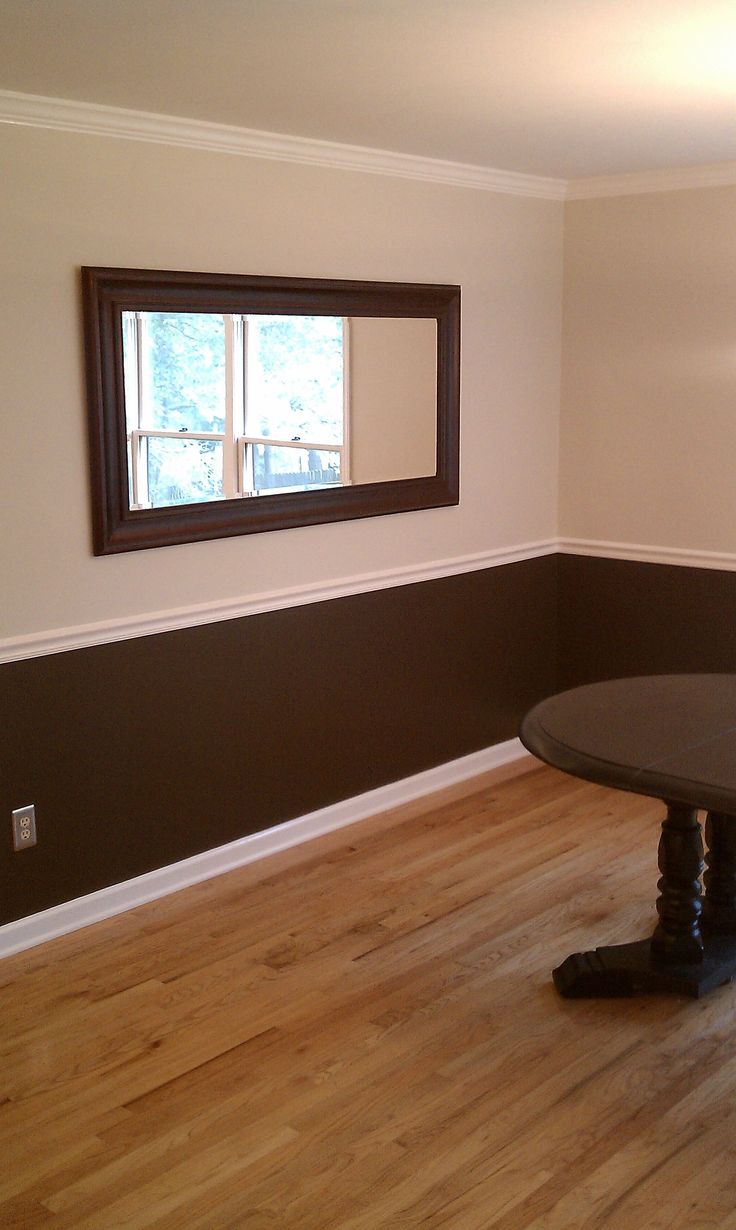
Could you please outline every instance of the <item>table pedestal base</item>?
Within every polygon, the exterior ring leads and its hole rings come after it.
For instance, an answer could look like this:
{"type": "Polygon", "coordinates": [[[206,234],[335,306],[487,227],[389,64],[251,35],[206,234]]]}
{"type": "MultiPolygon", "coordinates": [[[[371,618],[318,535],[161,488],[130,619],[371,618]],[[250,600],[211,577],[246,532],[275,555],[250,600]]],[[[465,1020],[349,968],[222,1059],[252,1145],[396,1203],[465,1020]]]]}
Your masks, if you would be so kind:
{"type": "Polygon", "coordinates": [[[577,998],[626,997],[642,991],[674,993],[699,998],[736,976],[736,936],[708,936],[704,943],[703,959],[695,964],[676,964],[662,961],[651,955],[651,939],[573,954],[552,972],[555,986],[564,997],[577,998]]]}
{"type": "Polygon", "coordinates": [[[703,847],[697,809],[670,801],[663,821],[658,854],[660,893],[656,905],[659,922],[651,939],[573,954],[552,972],[555,986],[563,996],[573,998],[630,996],[639,991],[668,992],[698,998],[736,977],[736,816],[710,811],[707,818],[706,833],[709,843],[705,902],[701,902],[700,876],[703,868],[703,847]]]}

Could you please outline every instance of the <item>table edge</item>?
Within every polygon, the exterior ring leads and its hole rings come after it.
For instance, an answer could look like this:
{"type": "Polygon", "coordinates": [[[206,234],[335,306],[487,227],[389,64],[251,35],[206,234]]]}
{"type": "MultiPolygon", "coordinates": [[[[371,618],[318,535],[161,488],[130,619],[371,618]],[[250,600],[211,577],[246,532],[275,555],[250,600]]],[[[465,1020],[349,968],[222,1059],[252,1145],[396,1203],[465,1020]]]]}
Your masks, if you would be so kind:
{"type": "Polygon", "coordinates": [[[576,750],[558,741],[546,731],[535,714],[540,706],[536,706],[525,715],[519,730],[520,741],[527,750],[545,763],[570,775],[599,785],[665,801],[681,803],[702,810],[713,810],[736,815],[736,806],[732,792],[724,790],[715,785],[698,784],[665,777],[652,768],[644,767],[633,772],[614,763],[576,750]]]}

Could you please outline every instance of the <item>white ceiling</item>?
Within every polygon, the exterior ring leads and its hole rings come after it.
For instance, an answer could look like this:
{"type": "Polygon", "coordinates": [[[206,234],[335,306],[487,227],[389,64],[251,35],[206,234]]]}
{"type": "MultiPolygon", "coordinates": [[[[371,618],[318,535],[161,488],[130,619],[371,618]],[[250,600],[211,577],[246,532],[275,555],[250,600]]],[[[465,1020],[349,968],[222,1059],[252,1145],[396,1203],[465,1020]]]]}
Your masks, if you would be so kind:
{"type": "Polygon", "coordinates": [[[545,176],[572,178],[736,161],[736,0],[381,0],[0,0],[0,88],[205,120],[545,176]]]}

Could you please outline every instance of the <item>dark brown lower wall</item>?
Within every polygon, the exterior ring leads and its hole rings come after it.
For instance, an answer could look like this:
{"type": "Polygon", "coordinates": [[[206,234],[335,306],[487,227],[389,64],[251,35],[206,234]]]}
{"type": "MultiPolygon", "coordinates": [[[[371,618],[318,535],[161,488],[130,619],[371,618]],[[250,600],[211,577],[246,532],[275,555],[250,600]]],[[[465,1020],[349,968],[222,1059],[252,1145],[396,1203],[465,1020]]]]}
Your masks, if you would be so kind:
{"type": "Polygon", "coordinates": [[[4,716],[0,793],[0,921],[4,923],[170,863],[515,736],[520,717],[532,703],[555,690],[557,558],[549,556],[474,573],[0,666],[0,711],[4,716]],[[29,852],[11,853],[10,810],[35,803],[39,845],[29,852]]]}
{"type": "Polygon", "coordinates": [[[736,573],[718,570],[567,555],[558,556],[559,575],[559,638],[558,683],[560,690],[600,679],[647,674],[691,672],[736,672],[736,573]]]}
{"type": "Polygon", "coordinates": [[[0,759],[0,925],[513,737],[526,708],[556,690],[615,676],[690,671],[736,671],[736,573],[562,554],[363,595],[0,666],[0,707],[5,722],[0,759]],[[39,839],[36,849],[13,855],[9,812],[32,801],[36,805],[39,839]]]}

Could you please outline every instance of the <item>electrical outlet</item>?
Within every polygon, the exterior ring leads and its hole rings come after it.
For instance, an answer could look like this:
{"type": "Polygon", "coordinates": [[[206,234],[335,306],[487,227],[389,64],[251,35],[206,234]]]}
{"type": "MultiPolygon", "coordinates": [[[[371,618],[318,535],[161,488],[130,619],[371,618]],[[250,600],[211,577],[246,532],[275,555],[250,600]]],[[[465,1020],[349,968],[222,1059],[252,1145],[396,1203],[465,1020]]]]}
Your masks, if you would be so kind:
{"type": "Polygon", "coordinates": [[[37,845],[36,829],[35,806],[32,804],[12,811],[12,822],[14,850],[19,851],[37,845]]]}

